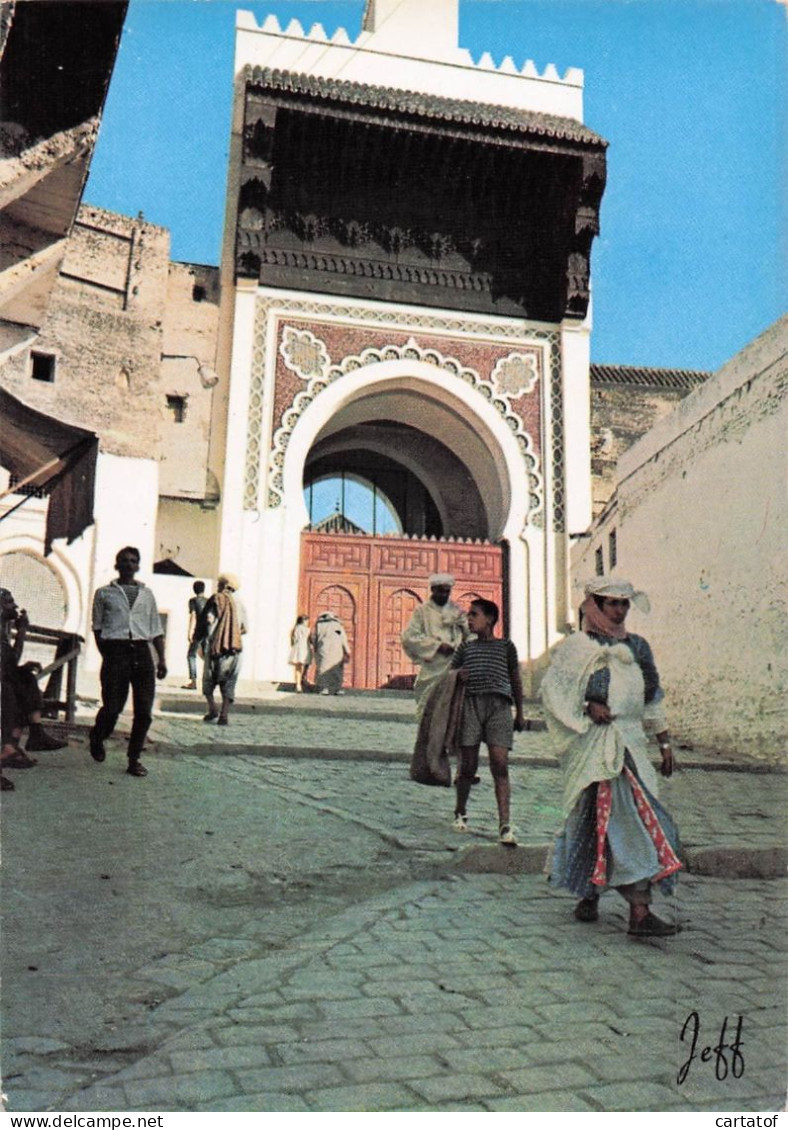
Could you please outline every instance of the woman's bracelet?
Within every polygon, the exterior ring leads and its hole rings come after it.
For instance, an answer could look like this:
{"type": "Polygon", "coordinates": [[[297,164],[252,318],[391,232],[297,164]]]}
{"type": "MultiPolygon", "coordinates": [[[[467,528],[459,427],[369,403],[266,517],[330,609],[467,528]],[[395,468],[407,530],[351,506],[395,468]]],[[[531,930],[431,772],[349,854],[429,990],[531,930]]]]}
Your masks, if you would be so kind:
{"type": "Polygon", "coordinates": [[[660,751],[668,751],[672,749],[671,742],[659,742],[659,747],[660,751]]]}

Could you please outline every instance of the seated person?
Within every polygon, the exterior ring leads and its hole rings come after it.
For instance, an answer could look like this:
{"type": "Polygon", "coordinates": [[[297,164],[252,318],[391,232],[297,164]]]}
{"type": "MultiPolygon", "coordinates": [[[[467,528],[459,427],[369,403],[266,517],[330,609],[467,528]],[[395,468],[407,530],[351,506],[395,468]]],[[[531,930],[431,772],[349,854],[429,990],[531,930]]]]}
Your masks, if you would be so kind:
{"type": "MultiPolygon", "coordinates": [[[[20,663],[29,622],[25,610],[19,610],[9,589],[0,589],[0,682],[2,686],[2,751],[0,758],[1,768],[29,768],[36,764],[36,760],[20,749],[19,743],[25,726],[29,730],[27,751],[49,751],[63,748],[68,744],[54,738],[45,731],[41,720],[42,698],[36,675],[41,665],[33,662],[20,663]]],[[[13,783],[3,777],[2,789],[13,789],[13,783]]]]}

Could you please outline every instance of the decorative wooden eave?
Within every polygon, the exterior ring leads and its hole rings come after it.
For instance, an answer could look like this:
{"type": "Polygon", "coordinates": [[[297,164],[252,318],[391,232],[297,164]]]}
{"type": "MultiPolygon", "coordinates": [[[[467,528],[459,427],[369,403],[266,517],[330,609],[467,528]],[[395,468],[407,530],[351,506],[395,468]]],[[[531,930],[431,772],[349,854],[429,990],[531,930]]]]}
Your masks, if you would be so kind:
{"type": "Polygon", "coordinates": [[[240,171],[236,268],[239,275],[258,276],[262,283],[392,301],[433,305],[553,322],[586,316],[590,294],[590,248],[599,227],[599,208],[606,181],[606,141],[579,121],[549,114],[270,68],[247,67],[241,76],[245,98],[243,167],[240,171]]]}
{"type": "MultiPolygon", "coordinates": [[[[528,147],[547,142],[547,148],[576,153],[579,148],[605,151],[608,142],[582,123],[572,119],[550,114],[445,97],[413,91],[381,87],[271,68],[246,66],[244,74],[247,89],[294,96],[291,105],[305,112],[329,110],[333,113],[345,113],[359,121],[382,122],[394,128],[414,129],[422,121],[422,127],[471,140],[528,147]]],[[[288,105],[287,98],[276,99],[288,105]]]]}

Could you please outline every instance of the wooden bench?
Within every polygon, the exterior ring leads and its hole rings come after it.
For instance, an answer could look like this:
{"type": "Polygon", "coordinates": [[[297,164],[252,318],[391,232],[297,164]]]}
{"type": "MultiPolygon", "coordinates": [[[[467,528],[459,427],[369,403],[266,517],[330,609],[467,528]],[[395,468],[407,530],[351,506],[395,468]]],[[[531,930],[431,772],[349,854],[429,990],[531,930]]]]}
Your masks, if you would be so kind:
{"type": "Polygon", "coordinates": [[[57,718],[59,712],[63,711],[67,722],[71,723],[75,720],[78,660],[85,639],[77,634],[30,624],[24,642],[50,645],[54,646],[54,659],[35,674],[38,681],[48,677],[48,681],[42,691],[43,702],[42,715],[48,718],[57,718]],[[66,674],[65,685],[65,694],[63,694],[63,681],[64,669],[66,674]]]}

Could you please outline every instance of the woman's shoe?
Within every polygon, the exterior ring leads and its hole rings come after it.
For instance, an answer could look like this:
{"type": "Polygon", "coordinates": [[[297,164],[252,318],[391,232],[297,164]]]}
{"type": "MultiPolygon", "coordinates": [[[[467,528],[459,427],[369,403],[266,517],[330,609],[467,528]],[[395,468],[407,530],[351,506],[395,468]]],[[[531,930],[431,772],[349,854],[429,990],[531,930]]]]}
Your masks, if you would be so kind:
{"type": "Polygon", "coordinates": [[[597,898],[584,898],[579,901],[574,910],[574,915],[577,920],[583,922],[597,922],[599,915],[597,898]]]}
{"type": "Polygon", "coordinates": [[[682,928],[679,924],[665,922],[649,912],[639,920],[630,920],[628,934],[632,936],[647,937],[663,937],[672,936],[680,932],[682,928]]]}

